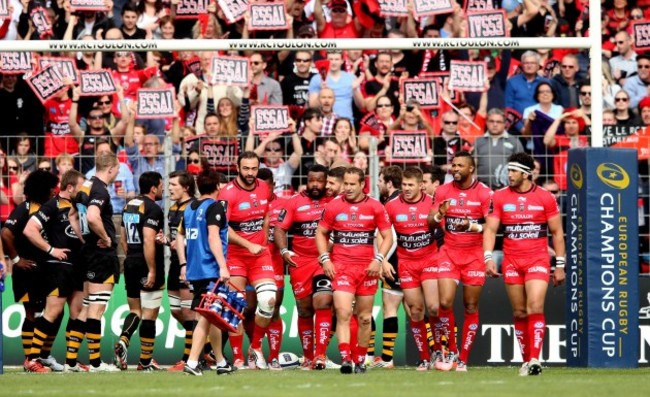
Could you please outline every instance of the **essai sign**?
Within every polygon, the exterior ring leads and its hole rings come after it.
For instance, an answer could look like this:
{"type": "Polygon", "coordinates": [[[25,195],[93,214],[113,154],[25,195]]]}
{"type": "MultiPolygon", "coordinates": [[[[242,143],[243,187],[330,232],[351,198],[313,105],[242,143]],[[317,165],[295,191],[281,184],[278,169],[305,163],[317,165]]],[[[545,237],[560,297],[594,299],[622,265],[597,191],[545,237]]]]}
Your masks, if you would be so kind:
{"type": "Polygon", "coordinates": [[[505,10],[494,10],[490,11],[471,11],[467,13],[467,29],[468,37],[474,38],[507,37],[509,34],[506,24],[506,17],[505,10]]]}
{"type": "Polygon", "coordinates": [[[284,132],[289,130],[289,108],[286,106],[252,106],[252,116],[254,120],[252,134],[266,134],[276,132],[284,132]]]}
{"type": "Polygon", "coordinates": [[[100,96],[113,94],[117,90],[111,73],[107,71],[82,71],[80,74],[80,96],[100,96]]]}
{"type": "Polygon", "coordinates": [[[233,23],[243,18],[248,9],[248,0],[218,0],[219,7],[229,22],[233,23]]]}
{"type": "Polygon", "coordinates": [[[249,75],[249,62],[248,58],[242,57],[213,57],[211,67],[213,84],[220,84],[242,86],[248,86],[250,82],[249,75]]]}
{"type": "Polygon", "coordinates": [[[450,89],[467,92],[481,92],[485,90],[485,85],[487,78],[487,65],[485,61],[477,62],[473,62],[453,61],[452,59],[450,69],[450,80],[449,85],[450,89]]]}
{"type": "Polygon", "coordinates": [[[248,29],[251,31],[258,30],[284,30],[288,29],[288,21],[286,17],[285,5],[281,2],[276,3],[255,3],[249,4],[249,13],[250,17],[248,25],[248,29]]]}
{"type": "Polygon", "coordinates": [[[413,99],[419,103],[421,108],[426,109],[435,108],[439,107],[439,94],[440,80],[437,78],[425,78],[421,79],[406,79],[402,81],[401,91],[405,102],[413,99]]]}
{"type": "Polygon", "coordinates": [[[418,0],[413,2],[415,16],[418,18],[430,15],[442,14],[451,13],[453,10],[453,4],[452,0],[418,0]]]}
{"type": "Polygon", "coordinates": [[[39,67],[42,69],[49,65],[56,65],[61,71],[63,76],[71,79],[74,84],[79,84],[79,78],[77,68],[73,58],[43,57],[38,58],[39,67]]]}
{"type": "Polygon", "coordinates": [[[57,65],[50,65],[28,78],[27,81],[30,86],[38,98],[43,103],[48,99],[67,89],[63,82],[63,76],[57,65]]]}
{"type": "Polygon", "coordinates": [[[137,91],[137,103],[136,118],[153,119],[175,117],[174,102],[174,88],[169,88],[141,89],[137,91]]]}
{"type": "Polygon", "coordinates": [[[429,140],[426,131],[394,131],[390,133],[391,162],[401,162],[405,163],[412,162],[421,162],[431,160],[427,158],[429,150],[429,140]]]}
{"type": "Polygon", "coordinates": [[[407,17],[409,13],[407,8],[408,4],[408,0],[378,0],[379,5],[380,9],[380,15],[383,17],[388,16],[407,17]]]}
{"type": "Polygon", "coordinates": [[[180,0],[176,8],[176,19],[196,19],[202,14],[206,14],[209,2],[208,0],[180,0]]]}
{"type": "Polygon", "coordinates": [[[632,26],[633,35],[634,39],[634,47],[636,51],[642,50],[646,50],[650,49],[650,22],[634,22],[632,26]]]}
{"type": "Polygon", "coordinates": [[[0,52],[0,72],[4,74],[18,74],[27,73],[32,71],[32,52],[0,52]]]}

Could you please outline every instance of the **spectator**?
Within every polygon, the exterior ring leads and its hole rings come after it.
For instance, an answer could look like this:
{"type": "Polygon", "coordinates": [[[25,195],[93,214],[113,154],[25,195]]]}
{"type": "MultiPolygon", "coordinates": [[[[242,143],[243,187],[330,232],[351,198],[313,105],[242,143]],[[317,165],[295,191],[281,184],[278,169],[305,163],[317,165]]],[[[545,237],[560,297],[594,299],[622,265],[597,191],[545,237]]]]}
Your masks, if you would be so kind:
{"type": "MultiPolygon", "coordinates": [[[[643,98],[639,103],[638,110],[639,108],[639,112],[641,119],[642,125],[646,126],[650,125],[650,96],[643,98]]],[[[605,116],[604,114],[603,117],[605,116]]]]}
{"type": "Polygon", "coordinates": [[[23,171],[30,172],[36,170],[36,165],[37,157],[32,148],[32,142],[29,136],[25,133],[20,133],[17,138],[15,150],[11,153],[16,162],[17,161],[23,171]]]}
{"type": "Polygon", "coordinates": [[[323,119],[322,112],[318,109],[312,108],[308,108],[303,115],[302,120],[303,129],[300,135],[300,142],[303,153],[300,164],[300,169],[298,174],[298,178],[293,178],[293,183],[294,189],[300,191],[299,187],[306,184],[308,171],[310,167],[316,163],[315,154],[319,151],[319,146],[323,144],[319,138],[322,129],[323,119]]]}
{"type": "Polygon", "coordinates": [[[299,136],[295,131],[295,122],[291,135],[291,139],[293,151],[287,160],[284,159],[284,155],[283,140],[280,133],[271,133],[266,136],[255,149],[254,151],[263,161],[259,168],[269,168],[273,174],[275,185],[273,191],[280,197],[290,197],[294,192],[292,185],[292,177],[294,173],[300,165],[302,153],[303,153],[299,136]]]}
{"type": "Polygon", "coordinates": [[[425,118],[423,116],[420,109],[420,104],[414,100],[410,100],[406,103],[401,105],[399,117],[395,121],[388,129],[388,131],[398,130],[403,131],[414,131],[425,130],[428,136],[433,138],[434,134],[433,128],[429,121],[425,118]]]}
{"type": "Polygon", "coordinates": [[[535,158],[542,159],[542,171],[549,170],[552,165],[546,163],[547,154],[546,147],[543,142],[544,133],[553,120],[561,116],[563,112],[563,107],[554,103],[557,98],[557,93],[553,88],[551,84],[547,82],[542,82],[537,85],[534,97],[538,104],[529,107],[524,110],[523,118],[525,121],[523,134],[532,138],[529,141],[528,149],[531,150],[535,158]]]}
{"type": "Polygon", "coordinates": [[[203,166],[204,158],[202,158],[197,150],[191,150],[187,157],[187,168],[186,166],[187,171],[193,175],[198,175],[203,170],[203,166]]]}
{"type": "Polygon", "coordinates": [[[638,72],[637,71],[637,54],[634,50],[633,44],[634,44],[633,38],[625,31],[618,31],[615,36],[615,42],[618,55],[615,56],[609,59],[608,64],[611,70],[611,74],[618,85],[623,85],[628,77],[638,72]]]}
{"type": "Polygon", "coordinates": [[[506,119],[504,111],[499,108],[488,111],[487,118],[487,131],[485,135],[476,139],[474,146],[474,154],[477,164],[477,176],[479,180],[493,189],[497,189],[508,185],[508,179],[507,160],[510,155],[514,153],[523,152],[523,147],[519,140],[516,136],[509,135],[505,128],[505,123],[506,119]]]}
{"type": "MultiPolygon", "coordinates": [[[[505,96],[506,102],[506,107],[513,109],[523,115],[523,113],[526,108],[535,104],[534,95],[537,85],[543,81],[548,82],[545,78],[539,76],[538,72],[540,68],[540,57],[538,53],[528,50],[521,57],[522,73],[507,79],[505,96]]],[[[512,129],[517,133],[522,133],[524,126],[523,121],[519,121],[512,129]]]]}
{"type": "Polygon", "coordinates": [[[257,103],[261,104],[276,105],[283,105],[283,99],[282,90],[278,81],[267,76],[265,72],[267,65],[261,53],[255,52],[249,57],[250,61],[252,76],[251,81],[255,88],[251,88],[251,90],[256,89],[257,95],[257,103]]]}
{"type": "Polygon", "coordinates": [[[315,73],[311,72],[312,60],[312,53],[309,51],[296,51],[294,61],[294,71],[285,76],[281,81],[282,96],[284,105],[299,107],[304,109],[308,106],[309,100],[309,82],[315,73]]]}
{"type": "MultiPolygon", "coordinates": [[[[629,106],[632,108],[636,108],[640,100],[644,97],[648,95],[648,90],[647,86],[650,85],[650,54],[644,54],[637,55],[637,75],[627,78],[622,88],[628,93],[630,100],[629,106]]],[[[624,0],[616,0],[619,1],[626,1],[624,0]]]]}
{"type": "Polygon", "coordinates": [[[57,156],[55,160],[55,164],[57,173],[57,175],[62,176],[66,172],[74,168],[74,157],[68,154],[63,153],[57,156]]]}
{"type": "Polygon", "coordinates": [[[358,150],[356,135],[354,127],[350,119],[344,118],[338,118],[334,125],[334,137],[339,146],[342,148],[342,156],[344,160],[350,162],[353,156],[358,150]]]}
{"type": "Polygon", "coordinates": [[[192,39],[218,39],[222,38],[223,34],[221,27],[217,19],[214,14],[208,13],[206,19],[198,19],[192,28],[192,39]]]}
{"type": "MultiPolygon", "coordinates": [[[[367,155],[363,152],[360,151],[355,154],[353,158],[352,165],[354,167],[361,169],[367,174],[369,164],[367,155]]],[[[336,167],[331,167],[331,169],[335,168],[336,167]]]]}
{"type": "MultiPolygon", "coordinates": [[[[121,13],[122,17],[122,24],[121,29],[123,36],[125,40],[141,40],[147,38],[147,34],[151,35],[151,31],[147,32],[136,25],[138,18],[138,9],[134,3],[128,3],[123,6],[121,13]]],[[[140,1],[144,4],[144,0],[140,1]]]]}
{"type": "Polygon", "coordinates": [[[607,10],[605,14],[607,15],[608,19],[607,27],[610,31],[615,32],[622,31],[628,27],[631,19],[630,16],[630,11],[628,7],[628,0],[613,0],[613,9],[607,10]]]}
{"type": "Polygon", "coordinates": [[[335,137],[329,137],[320,148],[316,155],[317,163],[324,165],[330,169],[334,164],[339,164],[343,162],[349,162],[344,158],[342,146],[338,142],[335,137]]]}
{"type": "Polygon", "coordinates": [[[388,137],[386,133],[389,127],[393,125],[397,120],[393,117],[393,105],[391,99],[387,96],[383,96],[378,98],[376,107],[374,112],[367,115],[361,122],[359,137],[359,149],[366,151],[369,149],[369,142],[371,137],[376,137],[378,141],[378,149],[382,155],[386,145],[388,142],[388,137]],[[372,119],[372,124],[369,124],[369,119],[372,119]]]}
{"type": "Polygon", "coordinates": [[[584,128],[584,122],[579,110],[564,113],[551,124],[544,137],[544,143],[550,148],[555,149],[554,162],[554,173],[553,178],[558,184],[562,190],[567,190],[566,166],[569,149],[589,146],[588,137],[580,134],[584,128]],[[558,130],[561,123],[564,128],[564,135],[558,135],[558,130]]]}
{"type": "Polygon", "coordinates": [[[352,107],[353,103],[360,109],[364,109],[364,99],[359,88],[364,76],[355,79],[354,75],[341,70],[343,63],[342,53],[339,51],[332,51],[327,54],[327,59],[329,62],[329,69],[324,83],[320,73],[313,76],[310,82],[309,88],[310,96],[309,102],[311,107],[319,107],[319,94],[322,89],[327,88],[331,88],[334,93],[335,100],[333,110],[336,115],[353,119],[353,111],[352,107]]]}
{"type": "Polygon", "coordinates": [[[96,37],[97,33],[105,32],[114,27],[112,20],[113,14],[112,7],[114,3],[110,0],[106,0],[105,3],[110,8],[107,14],[103,12],[86,11],[81,13],[80,17],[76,18],[76,24],[73,29],[72,39],[77,40],[84,36],[88,35],[96,37]]]}
{"type": "Polygon", "coordinates": [[[630,95],[623,89],[616,93],[614,100],[615,100],[615,117],[617,121],[617,126],[633,126],[640,125],[641,121],[639,117],[632,111],[630,104],[630,95]]]}
{"type": "Polygon", "coordinates": [[[17,180],[16,174],[19,170],[19,165],[15,162],[11,166],[11,170],[6,154],[0,148],[0,222],[4,222],[8,219],[9,215],[16,205],[13,199],[12,186],[17,180]],[[14,171],[14,174],[10,173],[14,171]]]}
{"type": "Polygon", "coordinates": [[[344,0],[331,0],[329,4],[330,18],[326,19],[321,2],[321,0],[314,0],[314,11],[313,13],[316,24],[318,34],[320,38],[358,38],[363,36],[363,28],[358,18],[349,18],[348,11],[348,3],[344,0]]]}
{"type": "Polygon", "coordinates": [[[560,74],[554,76],[551,81],[553,88],[557,94],[554,102],[564,108],[573,107],[577,107],[579,103],[578,100],[579,99],[578,90],[579,83],[576,76],[579,70],[578,58],[572,54],[567,54],[562,59],[560,66],[561,70],[560,74]]]}
{"type": "Polygon", "coordinates": [[[365,100],[364,101],[365,109],[370,112],[375,110],[379,97],[386,96],[390,98],[395,110],[394,116],[398,116],[400,88],[400,83],[399,79],[393,76],[392,71],[393,65],[391,52],[380,52],[375,59],[375,65],[377,72],[373,79],[369,80],[364,83],[365,100]]]}
{"type": "Polygon", "coordinates": [[[153,38],[160,39],[159,19],[167,14],[167,12],[163,7],[163,0],[139,0],[137,7],[138,16],[137,21],[137,27],[150,33],[147,34],[153,34],[153,38]]]}
{"type": "Polygon", "coordinates": [[[441,115],[442,126],[440,135],[433,138],[433,164],[441,167],[446,172],[451,172],[451,162],[456,153],[462,150],[471,151],[471,144],[460,136],[458,129],[459,117],[457,113],[453,111],[447,111],[441,115]]]}
{"type": "Polygon", "coordinates": [[[322,127],[319,135],[325,137],[332,135],[335,122],[339,117],[334,111],[334,106],[336,102],[335,95],[334,91],[330,88],[326,87],[320,90],[320,92],[318,95],[318,101],[320,104],[320,110],[322,114],[322,127]]]}
{"type": "Polygon", "coordinates": [[[589,79],[582,81],[579,85],[580,104],[580,108],[585,116],[586,125],[591,126],[591,107],[592,93],[591,84],[589,79]]]}
{"type": "MultiPolygon", "coordinates": [[[[25,132],[32,137],[37,137],[42,146],[43,122],[43,106],[23,79],[18,79],[19,75],[3,73],[1,78],[0,99],[0,109],[2,109],[4,114],[2,121],[2,132],[4,136],[12,136],[21,132],[25,132]],[[34,115],[40,115],[35,118],[34,115]]],[[[8,148],[14,146],[15,142],[9,139],[8,141],[3,140],[1,144],[8,148]]],[[[43,147],[38,147],[36,151],[43,152],[43,147]]]]}
{"type": "Polygon", "coordinates": [[[46,127],[45,140],[45,147],[44,156],[52,159],[61,153],[77,154],[79,150],[78,143],[75,137],[70,133],[69,117],[72,101],[68,94],[68,90],[65,90],[44,102],[46,127]]]}
{"type": "MultiPolygon", "coordinates": [[[[487,101],[483,115],[484,120],[488,108],[505,108],[505,92],[508,75],[510,68],[511,54],[511,50],[503,50],[501,53],[500,64],[497,69],[496,59],[492,57],[485,58],[487,66],[489,85],[489,89],[487,93],[487,101]]],[[[483,93],[469,92],[471,93],[465,93],[466,101],[471,104],[480,111],[482,107],[481,103],[483,93]]],[[[482,135],[485,126],[483,122],[483,127],[478,135],[482,135]]]]}
{"type": "Polygon", "coordinates": [[[603,91],[603,107],[606,109],[615,109],[614,97],[617,92],[621,90],[621,86],[614,81],[610,71],[609,63],[603,62],[602,64],[603,78],[602,82],[603,86],[602,93],[603,91]]]}
{"type": "MultiPolygon", "coordinates": [[[[610,109],[607,109],[603,111],[603,125],[606,126],[615,126],[617,122],[615,115],[615,111],[614,111],[610,109]]],[[[648,121],[650,121],[650,117],[648,117],[648,121]]]]}
{"type": "Polygon", "coordinates": [[[421,167],[423,174],[423,188],[426,194],[433,196],[436,190],[440,185],[444,184],[447,174],[443,169],[436,165],[425,165],[421,167]]]}

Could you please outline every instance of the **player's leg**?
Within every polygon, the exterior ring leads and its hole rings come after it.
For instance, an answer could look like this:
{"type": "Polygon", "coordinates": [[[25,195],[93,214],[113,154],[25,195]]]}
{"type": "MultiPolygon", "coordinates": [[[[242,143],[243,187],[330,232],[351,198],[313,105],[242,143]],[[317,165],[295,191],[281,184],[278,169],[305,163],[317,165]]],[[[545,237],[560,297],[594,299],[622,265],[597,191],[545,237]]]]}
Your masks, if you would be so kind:
{"type": "Polygon", "coordinates": [[[161,288],[153,291],[149,290],[140,290],[140,300],[142,307],[142,320],[139,329],[141,347],[141,351],[139,363],[137,369],[143,371],[156,371],[161,369],[153,359],[153,355],[156,333],[156,321],[162,301],[163,292],[161,288]]]}
{"type": "Polygon", "coordinates": [[[281,348],[283,333],[283,323],[280,314],[284,293],[284,282],[281,287],[275,280],[278,288],[276,292],[276,302],[272,317],[266,332],[269,346],[269,355],[268,359],[269,365],[269,369],[274,370],[282,370],[278,359],[281,348]]]}
{"type": "Polygon", "coordinates": [[[332,306],[333,308],[333,293],[331,280],[323,274],[316,274],[313,279],[313,308],[315,312],[315,342],[316,346],[314,364],[314,369],[321,370],[326,368],[327,364],[327,350],[333,325],[332,306]]]}
{"type": "Polygon", "coordinates": [[[254,287],[258,302],[255,317],[255,321],[253,335],[250,344],[248,359],[248,364],[251,369],[259,368],[260,369],[266,369],[267,365],[261,349],[263,338],[270,323],[272,318],[276,303],[277,286],[272,276],[268,278],[256,278],[250,282],[254,287]]]}
{"type": "Polygon", "coordinates": [[[365,360],[371,332],[371,325],[372,311],[374,300],[374,295],[357,295],[355,302],[355,311],[357,315],[358,323],[358,340],[356,349],[356,353],[353,358],[355,362],[355,372],[365,372],[365,360]]]}
{"type": "Polygon", "coordinates": [[[433,278],[429,279],[423,279],[421,284],[425,302],[425,308],[433,334],[434,342],[434,353],[431,362],[434,366],[436,362],[440,362],[443,358],[442,353],[442,343],[443,327],[439,319],[439,295],[437,279],[433,278]]]}
{"type": "Polygon", "coordinates": [[[35,321],[30,353],[29,357],[30,361],[27,367],[28,372],[47,372],[40,370],[45,366],[49,373],[51,369],[43,364],[42,360],[47,359],[50,353],[44,350],[44,345],[50,335],[55,335],[58,330],[56,327],[57,320],[62,313],[67,298],[58,296],[58,291],[53,291],[56,295],[48,296],[46,300],[46,306],[42,316],[38,317],[35,321]]]}
{"type": "MultiPolygon", "coordinates": [[[[211,325],[205,317],[196,313],[197,322],[193,332],[190,352],[183,370],[185,373],[196,376],[202,376],[202,368],[198,365],[203,353],[204,345],[211,325]]],[[[193,297],[190,309],[194,310],[200,306],[203,295],[209,291],[209,287],[213,280],[205,279],[207,280],[199,280],[191,282],[190,288],[193,292],[193,297]]]]}
{"type": "Polygon", "coordinates": [[[545,334],[546,322],[544,312],[544,304],[548,286],[548,280],[530,279],[525,282],[526,298],[526,310],[528,314],[528,344],[530,353],[529,368],[529,374],[536,375],[540,374],[542,370],[539,360],[545,334]]]}
{"type": "MultiPolygon", "coordinates": [[[[242,321],[238,327],[237,332],[233,333],[229,333],[229,343],[230,343],[233,355],[233,366],[239,369],[244,367],[243,343],[244,333],[244,325],[242,321]]],[[[237,276],[231,276],[230,283],[241,290],[245,290],[247,285],[247,281],[245,277],[237,276]]],[[[256,301],[257,297],[252,291],[247,290],[247,300],[251,299],[251,295],[256,301]]],[[[245,317],[248,314],[245,312],[249,310],[250,303],[249,303],[244,313],[245,317]]]]}
{"type": "Polygon", "coordinates": [[[341,291],[335,290],[333,294],[334,309],[335,307],[337,321],[336,334],[339,344],[339,349],[342,360],[341,373],[351,373],[353,369],[352,353],[350,343],[350,320],[352,315],[353,309],[354,294],[347,291],[341,291]]]}
{"type": "Polygon", "coordinates": [[[528,363],[530,360],[530,348],[528,344],[528,323],[526,307],[526,292],[523,284],[506,284],[506,292],[512,308],[515,333],[515,335],[519,344],[523,360],[523,365],[519,375],[526,376],[528,369],[528,363]],[[525,370],[525,374],[521,372],[525,370]]]}
{"type": "Polygon", "coordinates": [[[421,288],[403,288],[405,306],[409,308],[410,316],[410,325],[414,340],[419,353],[420,359],[417,366],[417,370],[424,371],[428,370],[430,365],[429,361],[430,355],[427,339],[427,327],[424,320],[425,312],[425,304],[424,295],[421,288]]]}
{"type": "Polygon", "coordinates": [[[81,281],[81,288],[74,291],[68,299],[69,317],[66,329],[66,355],[65,372],[88,372],[88,366],[77,362],[78,352],[85,335],[85,328],[87,312],[87,305],[84,305],[84,283],[81,281]]]}
{"type": "Polygon", "coordinates": [[[382,348],[381,361],[376,360],[373,366],[382,367],[389,367],[392,365],[396,340],[399,332],[397,313],[400,305],[403,299],[403,292],[399,289],[389,286],[386,282],[382,291],[383,320],[382,339],[382,348]]]}
{"type": "Polygon", "coordinates": [[[209,337],[212,350],[214,354],[216,371],[217,375],[228,374],[236,371],[238,369],[228,363],[224,356],[223,351],[223,332],[218,328],[212,325],[209,328],[209,337]]]}
{"type": "Polygon", "coordinates": [[[129,312],[125,318],[119,339],[114,346],[114,364],[122,370],[126,370],[128,366],[127,360],[128,358],[128,349],[131,338],[138,328],[142,317],[141,297],[142,279],[147,277],[146,263],[141,260],[127,257],[124,262],[124,276],[129,312]]]}
{"type": "Polygon", "coordinates": [[[439,294],[439,321],[441,325],[442,333],[445,337],[447,341],[447,353],[443,362],[439,362],[435,363],[435,368],[439,370],[446,371],[450,371],[455,363],[457,355],[456,337],[455,328],[455,318],[453,308],[453,304],[457,289],[458,279],[450,278],[444,275],[437,279],[439,294]]]}
{"type": "Polygon", "coordinates": [[[479,325],[479,301],[482,289],[482,285],[463,285],[464,316],[461,340],[462,345],[459,354],[459,360],[457,368],[457,371],[467,371],[466,363],[467,364],[470,352],[476,337],[479,325]]]}

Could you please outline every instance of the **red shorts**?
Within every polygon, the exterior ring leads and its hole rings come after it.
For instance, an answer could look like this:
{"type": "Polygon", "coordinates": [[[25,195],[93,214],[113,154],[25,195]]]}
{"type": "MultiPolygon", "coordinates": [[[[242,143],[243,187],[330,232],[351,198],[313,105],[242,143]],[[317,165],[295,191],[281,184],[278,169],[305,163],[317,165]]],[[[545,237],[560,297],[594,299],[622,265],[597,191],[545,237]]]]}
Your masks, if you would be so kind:
{"type": "Polygon", "coordinates": [[[456,281],[461,281],[463,285],[478,286],[484,285],[486,276],[485,271],[485,267],[482,247],[453,248],[443,245],[438,254],[438,279],[452,279],[456,281]]]}
{"type": "Polygon", "coordinates": [[[408,289],[420,288],[424,280],[434,280],[438,278],[438,267],[436,263],[436,257],[433,256],[428,258],[414,259],[409,260],[402,258],[399,259],[398,274],[400,282],[400,286],[403,290],[408,289]]]}
{"type": "Polygon", "coordinates": [[[277,249],[273,249],[269,252],[271,252],[272,263],[274,270],[274,279],[278,289],[283,289],[285,285],[284,278],[284,260],[282,256],[277,249]]]}
{"type": "Polygon", "coordinates": [[[334,291],[339,291],[348,292],[355,295],[364,296],[373,295],[376,293],[378,286],[378,278],[374,278],[368,277],[366,271],[368,266],[364,266],[344,264],[339,265],[335,264],[335,277],[331,284],[334,291]]]}
{"type": "Polygon", "coordinates": [[[541,280],[549,283],[550,273],[550,258],[547,252],[536,256],[528,257],[516,257],[504,255],[502,266],[503,277],[506,284],[523,284],[527,281],[532,280],[541,280]]]}
{"type": "Polygon", "coordinates": [[[296,301],[305,298],[313,294],[313,280],[315,276],[324,274],[323,270],[316,257],[310,257],[294,256],[293,258],[297,265],[297,267],[289,266],[290,281],[296,301]]]}
{"type": "Polygon", "coordinates": [[[229,256],[228,261],[228,267],[231,277],[236,276],[245,277],[249,284],[254,284],[257,280],[266,279],[275,280],[275,275],[272,258],[268,250],[264,250],[262,254],[255,256],[236,256],[238,257],[229,256]]]}

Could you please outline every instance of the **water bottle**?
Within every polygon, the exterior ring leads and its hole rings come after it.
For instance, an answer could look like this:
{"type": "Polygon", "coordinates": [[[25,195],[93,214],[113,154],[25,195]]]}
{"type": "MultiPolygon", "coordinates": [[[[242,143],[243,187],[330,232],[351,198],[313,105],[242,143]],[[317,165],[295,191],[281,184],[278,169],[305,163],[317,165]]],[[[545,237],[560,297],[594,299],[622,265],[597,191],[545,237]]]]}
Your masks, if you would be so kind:
{"type": "Polygon", "coordinates": [[[3,274],[4,269],[4,265],[1,261],[0,263],[0,273],[2,273],[2,275],[0,278],[0,293],[4,292],[5,288],[4,280],[4,272],[3,274]]]}

